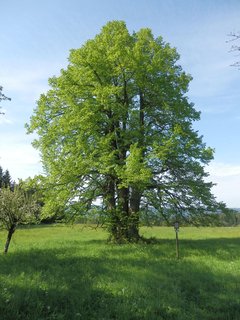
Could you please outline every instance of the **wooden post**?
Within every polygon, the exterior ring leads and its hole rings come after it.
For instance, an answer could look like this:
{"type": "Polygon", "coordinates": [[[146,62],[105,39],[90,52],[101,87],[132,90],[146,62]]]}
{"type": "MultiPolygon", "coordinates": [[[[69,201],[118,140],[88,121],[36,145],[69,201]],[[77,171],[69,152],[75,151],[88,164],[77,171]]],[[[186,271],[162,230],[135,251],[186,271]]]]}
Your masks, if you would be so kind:
{"type": "Polygon", "coordinates": [[[178,231],[176,231],[176,258],[179,259],[179,242],[178,235],[178,231]]]}
{"type": "Polygon", "coordinates": [[[178,260],[180,256],[179,255],[179,241],[178,237],[179,227],[179,223],[177,222],[175,222],[174,227],[176,235],[176,257],[178,260]]]}
{"type": "Polygon", "coordinates": [[[5,244],[4,253],[5,254],[7,254],[10,243],[12,236],[15,231],[16,225],[14,224],[13,223],[8,231],[7,239],[5,244]]]}

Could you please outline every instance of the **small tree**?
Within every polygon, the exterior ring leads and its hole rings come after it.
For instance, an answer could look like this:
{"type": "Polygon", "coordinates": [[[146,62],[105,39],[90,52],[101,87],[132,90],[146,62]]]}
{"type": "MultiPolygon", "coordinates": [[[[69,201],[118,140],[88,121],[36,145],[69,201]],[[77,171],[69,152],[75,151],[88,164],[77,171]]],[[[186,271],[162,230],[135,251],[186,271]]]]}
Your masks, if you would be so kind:
{"type": "Polygon", "coordinates": [[[35,221],[36,221],[36,217],[35,212],[37,212],[37,206],[35,200],[31,197],[19,186],[12,191],[8,188],[2,188],[0,191],[0,223],[1,227],[8,231],[6,243],[4,249],[4,253],[7,253],[12,236],[16,229],[19,224],[29,223],[35,221]]]}

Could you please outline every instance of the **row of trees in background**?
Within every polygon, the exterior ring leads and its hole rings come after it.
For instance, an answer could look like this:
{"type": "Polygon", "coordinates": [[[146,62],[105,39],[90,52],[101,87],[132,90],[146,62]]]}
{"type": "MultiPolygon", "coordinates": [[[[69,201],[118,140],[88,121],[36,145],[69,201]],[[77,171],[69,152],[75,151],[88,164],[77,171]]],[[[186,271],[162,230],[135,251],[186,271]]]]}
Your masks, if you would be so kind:
{"type": "MultiPolygon", "coordinates": [[[[224,227],[231,227],[240,226],[240,209],[229,209],[225,208],[224,211],[218,212],[211,215],[211,222],[207,225],[219,227],[221,226],[224,227]]],[[[154,226],[174,226],[176,221],[174,216],[169,215],[168,221],[158,214],[157,210],[150,210],[146,211],[140,211],[140,225],[143,226],[153,227],[154,226]]],[[[88,213],[83,215],[79,215],[75,222],[83,224],[96,225],[104,226],[105,217],[102,217],[101,210],[100,213],[97,207],[93,209],[93,212],[89,211],[88,213]]],[[[63,214],[60,216],[56,214],[56,215],[49,218],[44,218],[42,223],[57,223],[66,222],[67,214],[63,214]]],[[[181,221],[180,226],[195,226],[195,224],[187,222],[181,221]]],[[[165,212],[165,215],[168,215],[168,212],[165,212]]],[[[207,224],[202,224],[203,226],[207,224]]]]}

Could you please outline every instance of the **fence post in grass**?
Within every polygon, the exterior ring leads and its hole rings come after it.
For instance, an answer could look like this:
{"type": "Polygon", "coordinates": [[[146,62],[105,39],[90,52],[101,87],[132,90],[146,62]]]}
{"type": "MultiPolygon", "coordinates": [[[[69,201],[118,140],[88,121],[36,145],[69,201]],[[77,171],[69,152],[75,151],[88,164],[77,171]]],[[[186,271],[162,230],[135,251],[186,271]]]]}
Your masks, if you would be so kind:
{"type": "Polygon", "coordinates": [[[174,227],[176,235],[176,258],[179,259],[179,241],[178,237],[179,227],[179,223],[177,222],[175,222],[174,227]]]}

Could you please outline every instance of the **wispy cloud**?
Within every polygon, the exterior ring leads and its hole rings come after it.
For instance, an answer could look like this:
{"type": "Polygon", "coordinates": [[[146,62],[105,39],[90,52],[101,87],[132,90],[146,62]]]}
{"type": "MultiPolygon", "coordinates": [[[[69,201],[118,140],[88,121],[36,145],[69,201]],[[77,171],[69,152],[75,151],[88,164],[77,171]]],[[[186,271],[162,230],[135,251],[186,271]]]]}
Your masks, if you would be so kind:
{"type": "Polygon", "coordinates": [[[240,175],[240,165],[235,165],[223,163],[213,162],[213,163],[209,165],[206,169],[212,177],[228,177],[233,176],[240,175]]]}
{"type": "Polygon", "coordinates": [[[5,113],[4,114],[0,114],[0,125],[3,124],[8,124],[10,125],[14,123],[14,121],[8,118],[5,114],[7,112],[7,110],[3,108],[2,107],[1,112],[5,113]]]}
{"type": "Polygon", "coordinates": [[[14,123],[13,120],[8,119],[3,117],[0,117],[0,125],[3,124],[13,124],[14,123]]]}
{"type": "Polygon", "coordinates": [[[217,184],[212,188],[212,190],[218,201],[222,201],[226,203],[230,207],[240,207],[240,199],[239,195],[240,185],[240,165],[235,165],[227,163],[220,163],[214,162],[206,168],[210,175],[207,179],[217,184]]]}
{"type": "Polygon", "coordinates": [[[30,143],[22,141],[17,141],[17,136],[15,139],[15,143],[13,143],[15,137],[11,137],[10,141],[0,142],[0,163],[4,170],[8,169],[13,179],[17,181],[19,178],[24,179],[30,176],[32,177],[37,174],[41,172],[41,166],[40,157],[37,151],[32,147],[30,143]]]}
{"type": "Polygon", "coordinates": [[[11,93],[13,92],[15,96],[18,95],[22,101],[28,101],[26,102],[34,101],[38,98],[40,94],[46,91],[48,87],[47,78],[48,80],[48,74],[45,72],[35,70],[31,71],[23,72],[19,71],[14,73],[10,75],[1,75],[2,79],[2,83],[5,88],[11,93]]]}
{"type": "Polygon", "coordinates": [[[12,91],[16,95],[18,95],[18,99],[29,102],[38,99],[40,94],[48,90],[48,79],[54,75],[58,75],[61,68],[64,67],[63,61],[56,62],[54,63],[49,62],[44,64],[41,62],[33,66],[27,64],[22,64],[21,67],[14,68],[14,65],[9,71],[9,67],[8,69],[1,68],[0,72],[1,84],[10,96],[12,91]]]}
{"type": "Polygon", "coordinates": [[[4,170],[8,169],[13,179],[17,181],[18,178],[24,179],[30,176],[37,174],[42,170],[40,158],[38,151],[34,149],[30,143],[32,139],[28,136],[20,134],[17,130],[4,136],[4,139],[0,139],[0,164],[4,170]]]}

